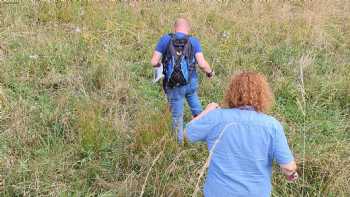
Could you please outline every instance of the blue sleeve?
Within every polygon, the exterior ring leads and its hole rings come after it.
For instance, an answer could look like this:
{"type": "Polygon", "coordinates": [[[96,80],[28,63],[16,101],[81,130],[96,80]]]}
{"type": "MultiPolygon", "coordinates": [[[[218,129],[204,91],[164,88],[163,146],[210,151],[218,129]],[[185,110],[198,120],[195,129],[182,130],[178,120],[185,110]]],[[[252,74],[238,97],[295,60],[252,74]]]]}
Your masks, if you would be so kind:
{"type": "Polygon", "coordinates": [[[191,43],[194,49],[194,54],[196,54],[202,52],[201,45],[198,39],[194,37],[191,37],[191,43]]]}
{"type": "Polygon", "coordinates": [[[214,113],[214,111],[213,111],[211,112],[210,112],[204,116],[197,120],[192,121],[186,125],[186,129],[187,138],[191,143],[199,141],[205,141],[209,133],[212,132],[216,125],[216,119],[214,113]]]}
{"type": "Polygon", "coordinates": [[[280,165],[287,164],[293,161],[294,159],[294,158],[289,148],[288,144],[287,139],[283,130],[283,128],[280,123],[277,123],[275,131],[274,141],[273,144],[274,144],[273,149],[273,156],[275,161],[280,165]]]}
{"type": "Polygon", "coordinates": [[[170,36],[166,34],[167,35],[163,35],[158,42],[156,46],[155,51],[160,52],[158,53],[164,54],[168,45],[168,44],[170,40],[170,36]]]}

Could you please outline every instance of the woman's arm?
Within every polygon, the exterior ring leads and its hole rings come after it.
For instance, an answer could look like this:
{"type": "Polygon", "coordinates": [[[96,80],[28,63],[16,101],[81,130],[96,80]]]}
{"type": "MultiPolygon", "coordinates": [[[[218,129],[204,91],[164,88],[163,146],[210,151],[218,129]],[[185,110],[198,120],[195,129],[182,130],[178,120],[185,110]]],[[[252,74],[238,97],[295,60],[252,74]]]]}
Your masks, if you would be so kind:
{"type": "Polygon", "coordinates": [[[275,125],[274,145],[273,152],[274,158],[281,168],[282,172],[286,176],[289,181],[293,181],[297,179],[298,177],[297,170],[296,172],[297,167],[292,153],[289,147],[287,139],[283,129],[282,125],[277,121],[275,125]]]}
{"type": "Polygon", "coordinates": [[[295,161],[293,161],[287,164],[283,164],[279,166],[281,167],[283,173],[287,174],[291,172],[296,171],[297,167],[295,161]]]}
{"type": "Polygon", "coordinates": [[[184,130],[183,134],[183,138],[186,140],[190,140],[192,142],[204,140],[206,135],[211,131],[213,126],[214,126],[215,120],[213,123],[213,119],[209,117],[203,117],[206,115],[211,111],[219,107],[220,106],[216,103],[212,103],[208,104],[204,111],[203,111],[189,122],[184,130]]]}
{"type": "Polygon", "coordinates": [[[212,102],[213,103],[208,104],[204,111],[203,111],[197,116],[192,119],[191,122],[199,119],[204,116],[209,112],[219,107],[220,106],[216,103],[212,102]]]}

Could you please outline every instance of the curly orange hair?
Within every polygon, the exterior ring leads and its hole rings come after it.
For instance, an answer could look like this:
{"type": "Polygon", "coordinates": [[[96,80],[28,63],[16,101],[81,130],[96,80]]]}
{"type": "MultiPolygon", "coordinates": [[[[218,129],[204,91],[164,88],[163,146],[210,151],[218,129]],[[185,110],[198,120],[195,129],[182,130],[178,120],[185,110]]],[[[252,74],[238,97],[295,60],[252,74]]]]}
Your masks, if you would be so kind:
{"type": "Polygon", "coordinates": [[[272,106],[274,99],[274,97],[270,87],[264,75],[254,72],[249,72],[245,71],[234,75],[231,77],[231,81],[225,93],[224,100],[224,105],[229,108],[234,108],[246,106],[250,106],[254,108],[255,111],[265,113],[269,111],[272,106]]]}

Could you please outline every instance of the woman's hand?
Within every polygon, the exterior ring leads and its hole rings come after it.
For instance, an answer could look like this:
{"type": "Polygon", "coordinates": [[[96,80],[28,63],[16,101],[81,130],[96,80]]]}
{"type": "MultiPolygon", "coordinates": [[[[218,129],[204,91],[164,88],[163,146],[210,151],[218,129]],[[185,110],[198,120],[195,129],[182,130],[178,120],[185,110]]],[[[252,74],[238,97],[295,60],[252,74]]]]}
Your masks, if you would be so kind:
{"type": "Polygon", "coordinates": [[[206,109],[204,110],[208,112],[213,110],[219,107],[219,105],[217,103],[213,102],[211,103],[209,103],[206,108],[206,109]]]}
{"type": "Polygon", "coordinates": [[[286,177],[288,181],[294,181],[298,179],[297,167],[295,161],[293,161],[288,164],[280,165],[281,167],[282,172],[286,177]]]}
{"type": "Polygon", "coordinates": [[[217,103],[211,102],[213,103],[209,103],[205,109],[205,110],[201,112],[198,116],[195,117],[191,120],[197,120],[204,116],[205,115],[209,112],[220,107],[219,106],[217,103]]]}

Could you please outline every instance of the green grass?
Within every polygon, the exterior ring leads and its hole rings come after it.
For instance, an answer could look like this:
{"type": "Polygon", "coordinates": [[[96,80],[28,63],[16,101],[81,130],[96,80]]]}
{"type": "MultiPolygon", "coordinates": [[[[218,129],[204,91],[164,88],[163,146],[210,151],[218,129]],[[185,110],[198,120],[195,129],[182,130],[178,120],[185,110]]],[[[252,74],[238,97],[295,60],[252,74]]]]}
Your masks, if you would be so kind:
{"type": "MultiPolygon", "coordinates": [[[[216,77],[209,81],[201,74],[199,94],[203,105],[213,101],[221,102],[230,75],[240,70],[248,69],[264,73],[271,83],[276,100],[272,114],[282,122],[291,147],[296,157],[299,166],[301,177],[297,183],[287,183],[276,166],[274,170],[272,196],[349,196],[350,138],[350,49],[349,2],[344,0],[330,2],[287,1],[283,2],[267,1],[180,2],[145,1],[125,2],[33,2],[21,1],[17,4],[0,3],[0,196],[139,196],[144,188],[144,196],[189,196],[194,192],[199,172],[206,160],[208,153],[204,144],[178,146],[170,132],[170,116],[165,97],[160,86],[151,84],[152,68],[149,63],[155,44],[161,35],[170,31],[175,17],[184,16],[192,21],[194,35],[200,38],[205,56],[216,72],[216,77]]],[[[190,120],[190,112],[186,109],[185,120],[190,120]]]]}

